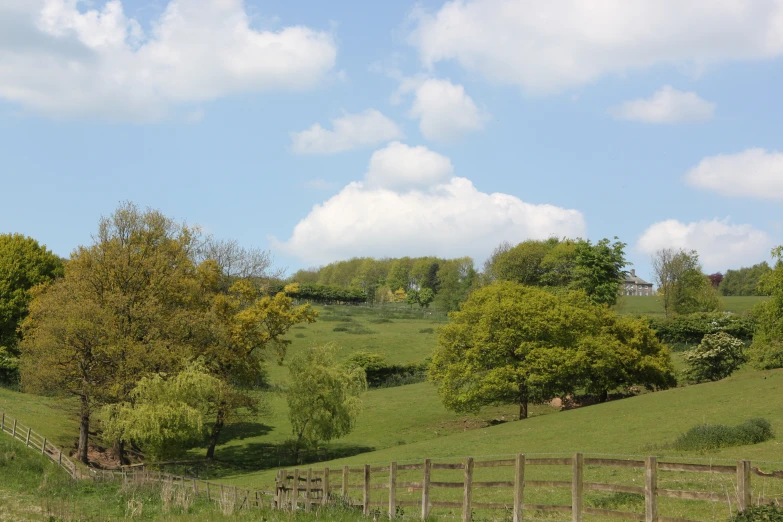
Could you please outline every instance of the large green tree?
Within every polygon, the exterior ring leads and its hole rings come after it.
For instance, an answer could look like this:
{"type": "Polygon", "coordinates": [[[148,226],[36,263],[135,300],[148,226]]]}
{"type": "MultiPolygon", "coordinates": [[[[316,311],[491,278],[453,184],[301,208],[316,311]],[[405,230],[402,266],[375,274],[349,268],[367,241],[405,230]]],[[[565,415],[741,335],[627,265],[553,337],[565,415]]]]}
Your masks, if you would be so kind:
{"type": "Polygon", "coordinates": [[[520,419],[528,416],[528,404],[583,391],[605,398],[610,391],[621,386],[636,385],[663,387],[673,384],[673,372],[668,348],[657,340],[653,331],[641,320],[620,317],[606,307],[593,304],[583,291],[555,292],[502,280],[475,291],[457,312],[451,312],[449,324],[441,328],[429,373],[430,378],[437,383],[442,400],[447,408],[459,412],[477,412],[481,407],[496,404],[518,404],[520,419]]]}
{"type": "Polygon", "coordinates": [[[613,305],[617,299],[627,263],[624,252],[626,245],[614,238],[614,242],[604,238],[594,245],[590,240],[550,238],[546,240],[528,240],[513,246],[506,243],[499,246],[485,264],[485,278],[491,281],[506,280],[532,286],[584,291],[593,303],[613,305]]]}
{"type": "Polygon", "coordinates": [[[297,460],[300,449],[305,446],[310,446],[346,435],[352,431],[361,407],[360,393],[366,389],[366,379],[364,370],[359,366],[349,367],[338,364],[335,359],[335,350],[333,346],[323,346],[306,349],[292,357],[289,363],[291,383],[285,393],[294,437],[294,447],[297,460]]]}
{"type": "Polygon", "coordinates": [[[759,285],[761,291],[770,296],[768,300],[758,304],[754,307],[753,314],[756,320],[756,329],[750,351],[750,356],[757,367],[762,369],[783,368],[783,246],[779,246],[772,250],[772,255],[776,260],[774,268],[761,278],[759,285]]]}
{"type": "Polygon", "coordinates": [[[659,296],[663,304],[665,315],[716,311],[720,309],[721,303],[717,293],[707,276],[702,271],[697,252],[693,250],[687,251],[680,249],[667,248],[656,251],[652,257],[652,262],[659,296]]]}
{"type": "MultiPolygon", "coordinates": [[[[23,388],[59,395],[77,396],[80,404],[80,431],[77,457],[86,463],[91,419],[95,407],[125,401],[138,380],[149,373],[176,370],[187,352],[187,321],[183,316],[195,273],[192,261],[194,232],[186,226],[177,223],[155,210],[143,211],[131,203],[124,203],[111,216],[101,219],[92,246],[76,248],[66,266],[64,277],[36,293],[32,302],[21,345],[21,377],[23,388]]],[[[117,452],[122,457],[122,445],[118,443],[117,452]]]]}
{"type": "Polygon", "coordinates": [[[31,297],[30,290],[36,285],[49,282],[63,275],[63,264],[59,257],[33,239],[19,234],[0,234],[0,383],[12,384],[18,382],[18,345],[21,338],[20,326],[27,315],[29,302],[31,297]]]}
{"type": "Polygon", "coordinates": [[[759,288],[759,284],[762,278],[773,270],[766,261],[765,261],[749,267],[744,267],[734,270],[727,270],[720,284],[719,289],[720,293],[725,296],[744,296],[767,295],[759,288]]]}

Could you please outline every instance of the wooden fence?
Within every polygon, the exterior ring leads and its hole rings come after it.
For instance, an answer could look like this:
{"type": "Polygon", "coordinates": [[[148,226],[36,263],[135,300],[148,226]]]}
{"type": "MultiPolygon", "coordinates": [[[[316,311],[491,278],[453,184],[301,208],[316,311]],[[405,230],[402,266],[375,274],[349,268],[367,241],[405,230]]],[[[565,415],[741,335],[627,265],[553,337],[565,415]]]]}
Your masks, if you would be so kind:
{"type": "Polygon", "coordinates": [[[86,472],[81,469],[77,464],[65,455],[61,449],[53,444],[44,437],[12,417],[3,412],[0,412],[0,431],[10,436],[14,439],[39,452],[43,455],[47,457],[61,467],[74,479],[86,478],[86,472]]]}
{"type": "MultiPolygon", "coordinates": [[[[371,508],[380,508],[394,519],[400,507],[412,507],[420,511],[422,519],[427,519],[432,508],[448,508],[461,512],[462,522],[470,522],[474,509],[504,510],[511,513],[514,522],[522,522],[524,512],[567,512],[573,522],[582,522],[584,515],[650,522],[694,522],[684,518],[658,516],[659,498],[733,503],[739,512],[751,506],[751,474],[783,479],[782,471],[765,473],[746,460],[738,461],[735,466],[661,462],[655,457],[647,457],[643,460],[588,458],[578,453],[569,458],[527,458],[521,454],[512,459],[475,461],[471,457],[460,463],[436,463],[429,459],[421,463],[403,464],[392,462],[387,466],[372,467],[368,465],[338,469],[281,470],[277,475],[274,506],[281,509],[310,511],[313,507],[339,501],[361,506],[365,515],[371,514],[371,508]],[[736,480],[734,494],[662,488],[658,486],[658,471],[674,471],[694,473],[731,474],[736,480]],[[644,514],[585,506],[584,491],[635,494],[644,496],[644,514]],[[584,467],[635,468],[644,473],[643,485],[626,485],[584,481],[584,467]],[[526,493],[537,488],[570,488],[571,505],[529,504],[525,501],[526,493]],[[571,481],[527,480],[526,469],[537,466],[570,466],[571,481]],[[513,481],[474,481],[474,469],[513,467],[513,481]],[[509,490],[506,502],[477,502],[473,500],[474,491],[480,488],[504,489],[509,490]],[[463,481],[437,481],[432,478],[434,470],[463,470],[463,481]],[[461,501],[435,499],[433,493],[442,488],[462,490],[461,501]],[[397,473],[413,470],[420,474],[421,481],[399,481],[397,473]],[[398,500],[399,489],[420,492],[420,500],[398,500]],[[386,490],[384,501],[371,501],[371,491],[386,490]],[[351,501],[351,490],[361,490],[361,500],[351,501]],[[351,483],[350,477],[356,473],[361,477],[359,484],[351,483]],[[373,474],[382,476],[383,482],[373,481],[373,474]]],[[[753,503],[780,503],[781,499],[756,495],[753,503]]]]}

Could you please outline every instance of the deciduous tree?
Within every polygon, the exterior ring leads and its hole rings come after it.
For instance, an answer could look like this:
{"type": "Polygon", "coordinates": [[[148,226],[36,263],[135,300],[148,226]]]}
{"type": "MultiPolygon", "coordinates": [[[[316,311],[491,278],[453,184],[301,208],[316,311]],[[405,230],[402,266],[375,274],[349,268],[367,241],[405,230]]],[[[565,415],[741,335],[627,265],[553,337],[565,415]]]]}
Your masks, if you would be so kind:
{"type": "Polygon", "coordinates": [[[680,249],[667,248],[656,251],[652,258],[652,263],[659,295],[663,305],[666,317],[674,313],[683,314],[698,312],[708,312],[720,309],[721,304],[718,295],[707,277],[702,271],[696,251],[687,251],[680,249]]]}
{"type": "Polygon", "coordinates": [[[759,286],[760,290],[770,296],[769,299],[756,305],[753,311],[757,326],[751,347],[751,357],[758,368],[764,369],[783,368],[783,246],[778,246],[772,250],[772,255],[776,260],[775,267],[760,279],[759,286]]]}
{"type": "Polygon", "coordinates": [[[352,431],[361,407],[360,393],[366,389],[365,371],[359,366],[348,368],[336,362],[334,346],[322,346],[308,349],[292,357],[289,363],[291,383],[286,391],[286,397],[294,438],[294,445],[297,461],[299,450],[306,445],[312,445],[346,435],[352,431]]]}

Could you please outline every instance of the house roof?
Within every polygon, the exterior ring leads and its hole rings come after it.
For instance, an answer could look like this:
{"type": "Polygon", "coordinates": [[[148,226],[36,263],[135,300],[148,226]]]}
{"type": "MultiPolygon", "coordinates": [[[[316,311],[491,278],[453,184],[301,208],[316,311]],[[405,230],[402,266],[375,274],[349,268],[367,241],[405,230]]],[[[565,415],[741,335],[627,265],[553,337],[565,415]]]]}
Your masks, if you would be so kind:
{"type": "Polygon", "coordinates": [[[642,279],[635,274],[635,269],[632,269],[628,275],[624,279],[624,283],[633,283],[637,285],[647,285],[652,286],[652,284],[642,279]]]}

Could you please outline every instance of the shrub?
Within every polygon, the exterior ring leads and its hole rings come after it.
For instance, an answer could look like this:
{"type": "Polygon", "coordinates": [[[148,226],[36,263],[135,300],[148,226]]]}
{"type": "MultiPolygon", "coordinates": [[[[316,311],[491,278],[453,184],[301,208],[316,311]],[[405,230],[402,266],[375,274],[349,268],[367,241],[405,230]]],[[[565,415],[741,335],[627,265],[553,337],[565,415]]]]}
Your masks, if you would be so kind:
{"type": "Polygon", "coordinates": [[[419,333],[428,334],[432,334],[434,333],[434,329],[429,327],[427,328],[423,328],[419,330],[419,333]]]}
{"type": "Polygon", "coordinates": [[[673,445],[674,449],[687,451],[694,450],[712,450],[726,447],[756,444],[766,441],[774,437],[772,427],[768,420],[761,418],[752,418],[736,426],[729,426],[718,424],[713,425],[705,424],[695,426],[677,438],[673,445]]]}
{"type": "Polygon", "coordinates": [[[688,378],[698,382],[719,380],[729,376],[748,360],[743,342],[724,332],[705,335],[701,343],[695,348],[686,352],[683,357],[685,362],[689,367],[685,373],[688,378]]]}
{"type": "Polygon", "coordinates": [[[297,333],[293,336],[296,338],[304,338],[306,337],[305,334],[301,333],[297,333]]]}
{"type": "Polygon", "coordinates": [[[731,520],[731,522],[760,522],[764,521],[769,522],[783,522],[783,507],[777,506],[773,504],[752,506],[742,512],[736,514],[731,520]]]}
{"type": "Polygon", "coordinates": [[[351,355],[345,363],[347,367],[352,368],[359,367],[365,370],[368,386],[372,388],[382,388],[393,387],[426,381],[426,372],[429,362],[405,364],[388,364],[384,357],[379,354],[365,351],[359,351],[351,355]]]}
{"type": "Polygon", "coordinates": [[[659,339],[668,344],[679,344],[694,345],[700,343],[705,335],[720,332],[724,332],[743,341],[748,341],[752,340],[755,327],[755,321],[752,317],[720,312],[705,312],[677,316],[667,319],[650,318],[648,321],[659,339]]]}
{"type": "Polygon", "coordinates": [[[348,330],[348,328],[343,326],[341,326],[333,328],[333,332],[347,332],[348,330]]]}

